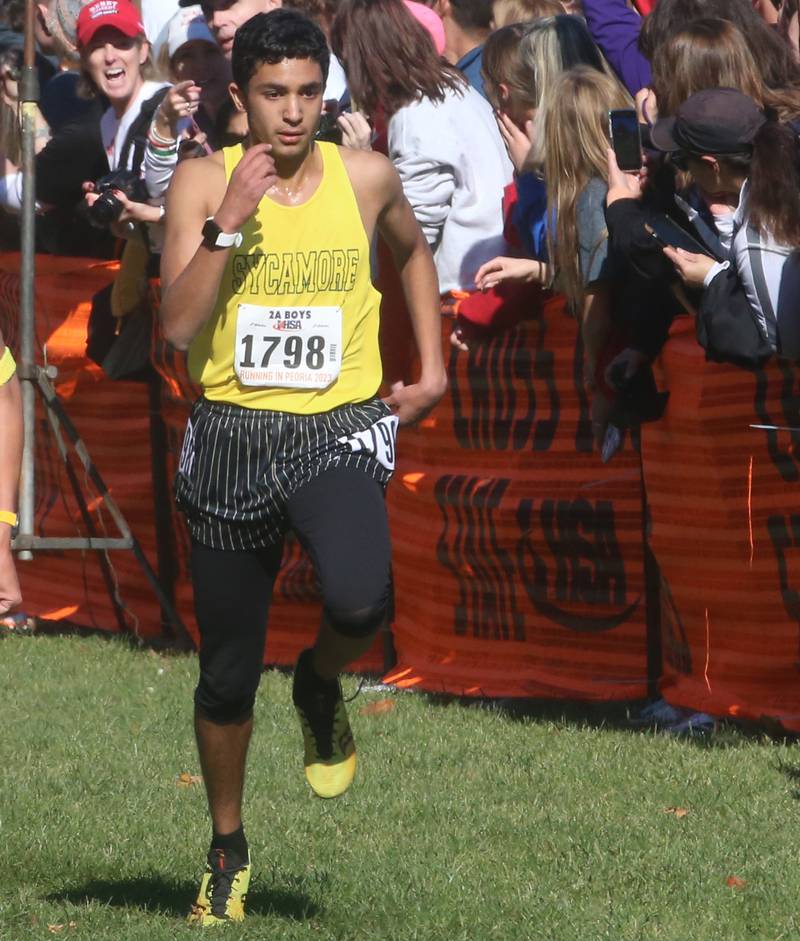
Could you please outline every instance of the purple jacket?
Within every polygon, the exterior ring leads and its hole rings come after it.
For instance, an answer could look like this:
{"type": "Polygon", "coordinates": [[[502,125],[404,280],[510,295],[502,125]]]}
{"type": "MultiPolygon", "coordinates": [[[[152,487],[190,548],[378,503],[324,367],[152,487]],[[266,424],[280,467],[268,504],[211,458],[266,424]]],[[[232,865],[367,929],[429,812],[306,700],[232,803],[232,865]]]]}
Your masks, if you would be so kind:
{"type": "Polygon", "coordinates": [[[587,25],[595,41],[614,70],[633,96],[641,89],[650,84],[651,71],[649,62],[638,49],[637,42],[642,18],[626,5],[625,0],[582,0],[587,25]]]}

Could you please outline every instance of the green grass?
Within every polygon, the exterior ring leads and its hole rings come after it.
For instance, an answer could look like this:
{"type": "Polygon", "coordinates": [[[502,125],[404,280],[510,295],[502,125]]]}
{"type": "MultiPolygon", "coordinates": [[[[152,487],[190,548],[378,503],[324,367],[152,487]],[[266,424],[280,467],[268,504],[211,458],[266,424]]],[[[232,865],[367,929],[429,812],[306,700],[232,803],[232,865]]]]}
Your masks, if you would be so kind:
{"type": "MultiPolygon", "coordinates": [[[[680,740],[603,721],[599,709],[547,707],[524,718],[413,694],[390,694],[393,710],[364,716],[359,710],[387,693],[363,693],[350,707],[361,763],[355,786],[336,803],[314,800],[305,785],[287,675],[272,671],[263,676],[249,766],[246,818],[255,872],[245,925],[225,927],[227,938],[460,941],[539,939],[557,941],[727,941],[800,938],[798,836],[800,761],[791,745],[726,730],[707,741],[680,740]],[[746,881],[738,890],[725,884],[732,874],[746,881]],[[671,806],[689,809],[682,819],[664,811],[671,806]]],[[[177,787],[178,774],[198,771],[191,731],[191,702],[196,660],[132,650],[122,642],[62,637],[0,638],[0,853],[0,938],[177,939],[197,934],[182,924],[201,872],[208,836],[203,786],[177,787]]]]}

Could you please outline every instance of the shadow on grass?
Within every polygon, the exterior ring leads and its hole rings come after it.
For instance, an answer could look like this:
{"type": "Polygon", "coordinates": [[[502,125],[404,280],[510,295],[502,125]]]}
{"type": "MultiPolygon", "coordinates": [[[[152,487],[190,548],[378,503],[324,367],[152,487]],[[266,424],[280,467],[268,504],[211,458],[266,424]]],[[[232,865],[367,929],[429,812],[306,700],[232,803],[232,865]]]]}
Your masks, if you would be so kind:
{"type": "MultiPolygon", "coordinates": [[[[75,905],[83,905],[94,902],[117,908],[129,908],[183,918],[188,913],[197,891],[197,884],[191,882],[173,883],[154,877],[114,880],[94,880],[83,885],[50,894],[44,899],[49,902],[65,902],[75,905]]],[[[272,915],[291,920],[302,921],[319,914],[320,907],[305,893],[276,887],[260,886],[256,883],[247,895],[247,915],[272,915]]]]}
{"type": "MultiPolygon", "coordinates": [[[[766,717],[759,723],[719,719],[714,730],[697,730],[691,733],[670,733],[668,728],[638,718],[643,709],[648,703],[647,699],[618,702],[590,702],[520,698],[492,699],[462,697],[446,694],[423,693],[426,701],[435,706],[458,705],[462,707],[490,711],[512,722],[550,723],[566,727],[621,731],[639,735],[674,734],[681,740],[701,749],[733,749],[760,739],[793,743],[797,741],[797,736],[784,730],[777,722],[766,717]]],[[[800,768],[798,768],[798,784],[800,784],[800,768]]]]}

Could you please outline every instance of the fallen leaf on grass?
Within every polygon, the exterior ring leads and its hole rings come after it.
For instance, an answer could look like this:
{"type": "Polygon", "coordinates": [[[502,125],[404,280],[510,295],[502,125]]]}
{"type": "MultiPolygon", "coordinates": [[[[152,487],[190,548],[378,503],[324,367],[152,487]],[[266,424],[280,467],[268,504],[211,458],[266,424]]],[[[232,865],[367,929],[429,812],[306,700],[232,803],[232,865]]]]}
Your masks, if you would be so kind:
{"type": "Polygon", "coordinates": [[[57,934],[61,932],[66,928],[71,929],[69,930],[76,928],[77,926],[76,922],[70,921],[67,925],[63,924],[48,924],[48,930],[50,933],[57,934]]]}
{"type": "Polygon", "coordinates": [[[739,889],[744,888],[746,884],[746,881],[734,875],[727,877],[726,884],[727,886],[732,888],[739,889]]]}
{"type": "Polygon", "coordinates": [[[395,703],[390,699],[383,699],[368,704],[364,706],[359,710],[359,714],[367,716],[372,715],[378,715],[392,711],[395,707],[395,703]]]}
{"type": "Polygon", "coordinates": [[[187,772],[182,772],[178,775],[176,783],[178,787],[186,788],[202,782],[202,776],[198,775],[193,775],[187,772]]]}
{"type": "Polygon", "coordinates": [[[680,819],[685,817],[689,814],[689,810],[685,808],[681,807],[667,807],[663,812],[674,815],[676,818],[680,819]]]}

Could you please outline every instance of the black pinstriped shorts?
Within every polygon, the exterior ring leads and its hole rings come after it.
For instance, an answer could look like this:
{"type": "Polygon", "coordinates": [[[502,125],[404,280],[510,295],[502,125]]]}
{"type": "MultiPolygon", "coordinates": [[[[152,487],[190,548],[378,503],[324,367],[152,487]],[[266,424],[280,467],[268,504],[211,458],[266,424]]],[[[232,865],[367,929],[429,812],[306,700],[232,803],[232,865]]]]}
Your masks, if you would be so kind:
{"type": "Polygon", "coordinates": [[[175,485],[176,504],[185,513],[192,538],[203,545],[222,550],[246,550],[263,548],[277,542],[287,530],[286,501],[297,490],[332,467],[358,468],[385,487],[393,473],[397,422],[389,407],[378,398],[312,415],[304,415],[246,408],[232,404],[212,402],[202,397],[194,404],[185,435],[175,485]]]}

